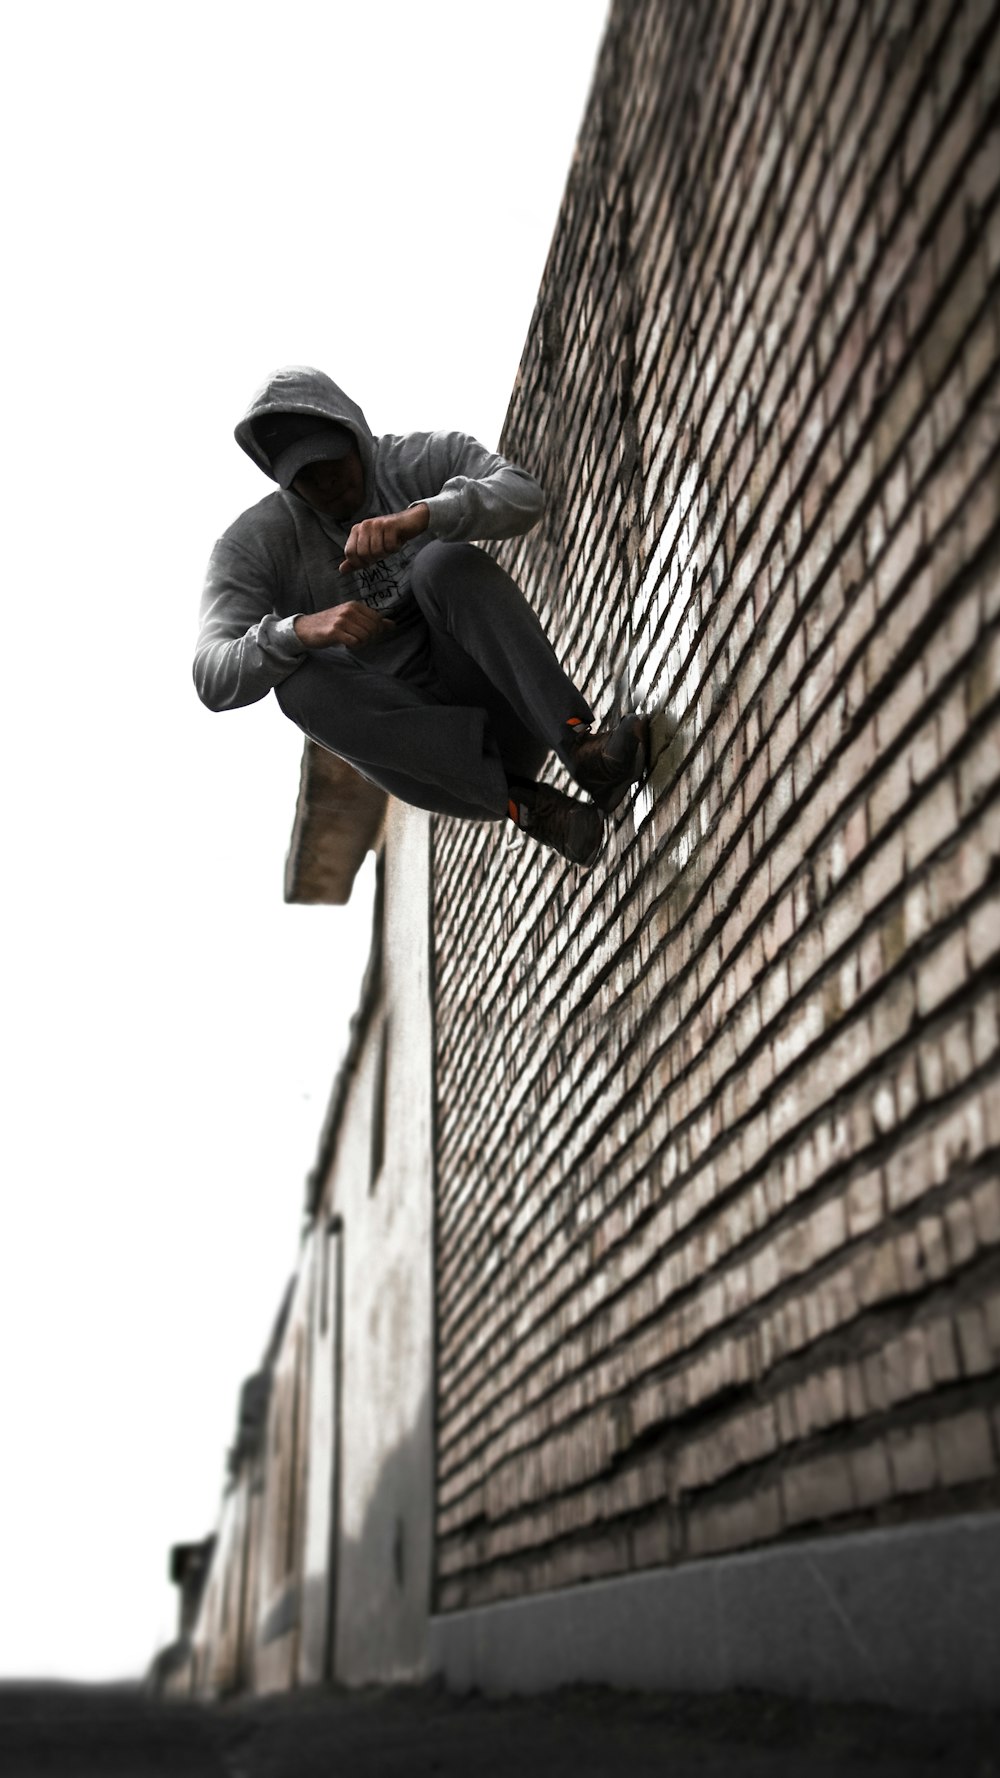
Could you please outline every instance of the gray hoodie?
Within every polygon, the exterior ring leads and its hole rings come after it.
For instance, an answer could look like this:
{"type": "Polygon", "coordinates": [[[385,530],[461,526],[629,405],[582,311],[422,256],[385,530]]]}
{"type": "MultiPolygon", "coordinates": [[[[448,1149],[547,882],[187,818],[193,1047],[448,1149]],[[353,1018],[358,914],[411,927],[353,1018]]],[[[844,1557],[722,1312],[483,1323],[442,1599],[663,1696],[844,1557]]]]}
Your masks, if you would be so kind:
{"type": "Polygon", "coordinates": [[[469,541],[520,535],[537,523],[545,504],[541,490],[532,477],[465,434],[437,432],[373,437],[362,412],[325,374],[307,367],[290,367],[277,372],[256,396],[234,432],[238,443],[267,475],[271,468],[252,431],[253,420],[270,413],[312,414],[348,427],[355,437],[365,471],[364,506],[344,525],[318,512],[289,490],[272,493],[241,515],[216,544],[208,570],[193,674],[200,698],[214,711],[255,703],[299,666],[307,652],[294,633],[293,618],[359,597],[400,624],[419,621],[408,583],[413,558],[429,540],[469,541]],[[397,512],[423,500],[431,513],[428,530],[390,558],[348,576],[337,572],[351,524],[364,518],[397,512]]]}

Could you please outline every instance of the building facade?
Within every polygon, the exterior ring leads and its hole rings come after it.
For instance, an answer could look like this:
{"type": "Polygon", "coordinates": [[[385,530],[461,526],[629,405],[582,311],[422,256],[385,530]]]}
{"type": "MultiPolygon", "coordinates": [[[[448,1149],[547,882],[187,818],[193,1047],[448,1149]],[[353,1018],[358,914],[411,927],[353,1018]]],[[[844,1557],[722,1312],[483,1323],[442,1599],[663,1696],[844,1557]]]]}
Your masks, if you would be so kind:
{"type": "Polygon", "coordinates": [[[997,1013],[1000,685],[998,337],[1000,17],[993,3],[668,5],[621,0],[612,18],[501,444],[550,491],[541,531],[501,551],[601,715],[636,703],[655,714],[659,753],[649,790],[620,814],[606,860],[583,883],[560,861],[503,857],[501,835],[434,823],[438,1245],[436,1650],[455,1682],[645,1674],[652,1683],[830,1684],[876,1697],[996,1689],[997,1636],[955,1635],[966,1587],[996,1559],[1000,1392],[1000,1036],[997,1013]],[[893,1605],[858,1604],[865,1569],[897,1589],[893,1605]]]}
{"type": "Polygon", "coordinates": [[[433,1499],[431,1041],[428,817],[377,797],[338,764],[307,750],[286,886],[290,899],[344,901],[368,845],[378,858],[371,956],[346,1055],[337,1076],[307,1193],[300,1257],[259,1370],[244,1384],[216,1533],[199,1571],[194,1600],[181,1545],[171,1568],[183,1594],[180,1641],[157,1662],[156,1681],[171,1693],[266,1692],[329,1682],[409,1681],[425,1676],[431,1596],[433,1499]]]}
{"type": "MultiPolygon", "coordinates": [[[[678,1688],[741,1685],[923,1705],[994,1701],[1000,1661],[1000,1017],[1000,476],[1000,8],[986,0],[722,0],[713,7],[616,0],[500,447],[547,487],[547,516],[529,538],[497,547],[602,717],[636,704],[654,715],[654,773],[588,877],[495,829],[391,811],[385,833],[382,938],[312,1180],[302,1266],[272,1366],[249,1631],[243,1684],[445,1678],[506,1690],[583,1679],[678,1688]]],[[[341,899],[380,813],[328,763],[308,752],[289,872],[302,899],[341,899]]],[[[222,1524],[193,1640],[221,1644],[223,1568],[252,1516],[236,1504],[222,1524]]]]}

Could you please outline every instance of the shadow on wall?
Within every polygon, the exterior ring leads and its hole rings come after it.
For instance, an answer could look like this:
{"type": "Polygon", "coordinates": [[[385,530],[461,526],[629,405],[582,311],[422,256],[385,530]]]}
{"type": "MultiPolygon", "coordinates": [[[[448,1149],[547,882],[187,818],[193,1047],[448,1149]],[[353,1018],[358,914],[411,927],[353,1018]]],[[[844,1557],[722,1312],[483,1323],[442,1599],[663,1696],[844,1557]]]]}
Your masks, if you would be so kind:
{"type": "MultiPolygon", "coordinates": [[[[350,1535],[344,1528],[348,1516],[341,1501],[341,1533],[336,1576],[332,1577],[336,1613],[333,1654],[333,1674],[340,1683],[355,1685],[377,1682],[414,1682],[428,1677],[428,1620],[431,1612],[435,1483],[432,1404],[429,1390],[425,1387],[416,1406],[410,1433],[385,1458],[366,1506],[358,1535],[350,1535]]],[[[350,1454],[345,1447],[345,1469],[349,1470],[350,1454]]]]}

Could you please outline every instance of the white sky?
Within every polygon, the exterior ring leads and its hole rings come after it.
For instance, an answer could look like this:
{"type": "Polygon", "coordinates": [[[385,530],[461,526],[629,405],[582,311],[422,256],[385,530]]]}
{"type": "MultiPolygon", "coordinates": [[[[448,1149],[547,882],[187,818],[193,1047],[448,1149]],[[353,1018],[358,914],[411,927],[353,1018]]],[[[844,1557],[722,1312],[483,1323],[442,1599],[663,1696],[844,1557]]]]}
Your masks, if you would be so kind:
{"type": "Polygon", "coordinates": [[[212,540],[270,486],[233,444],[232,429],[259,383],[280,363],[316,363],[359,400],[374,431],[458,426],[495,445],[534,303],[604,22],[605,0],[260,5],[251,0],[55,4],[7,6],[2,27],[5,302],[2,451],[7,577],[3,700],[5,1088],[0,1316],[5,1383],[0,1481],[0,1673],[102,1678],[139,1672],[174,1631],[177,1597],[165,1579],[169,1546],[214,1527],[241,1379],[256,1366],[296,1254],[304,1184],[368,950],[371,861],[347,910],[284,907],[281,876],[297,788],[301,738],[270,699],[245,711],[213,716],[199,706],[189,676],[201,579],[212,540]]]}

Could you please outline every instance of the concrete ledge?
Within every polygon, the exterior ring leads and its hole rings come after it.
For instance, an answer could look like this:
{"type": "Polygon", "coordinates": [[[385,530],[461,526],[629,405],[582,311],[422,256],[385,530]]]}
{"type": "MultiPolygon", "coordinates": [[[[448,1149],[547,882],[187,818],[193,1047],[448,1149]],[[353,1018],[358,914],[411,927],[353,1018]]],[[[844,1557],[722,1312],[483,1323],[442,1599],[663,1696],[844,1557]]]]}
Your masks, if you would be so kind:
{"type": "Polygon", "coordinates": [[[355,877],[368,850],[374,848],[387,805],[387,795],[341,760],[307,739],[303,752],[299,791],[285,871],[285,900],[291,903],[343,905],[348,902],[355,877]]]}
{"type": "Polygon", "coordinates": [[[982,1514],[792,1544],[633,1575],[431,1619],[429,1664],[453,1690],[528,1694],[576,1682],[603,1683],[622,1688],[697,1692],[754,1689],[819,1699],[866,1701],[928,1711],[1000,1705],[1000,1514],[982,1514]]]}

